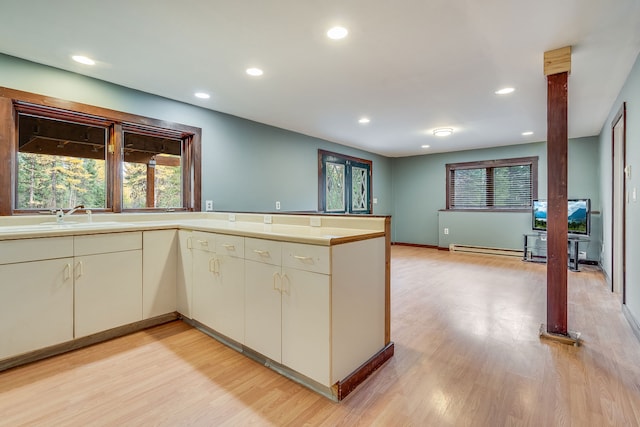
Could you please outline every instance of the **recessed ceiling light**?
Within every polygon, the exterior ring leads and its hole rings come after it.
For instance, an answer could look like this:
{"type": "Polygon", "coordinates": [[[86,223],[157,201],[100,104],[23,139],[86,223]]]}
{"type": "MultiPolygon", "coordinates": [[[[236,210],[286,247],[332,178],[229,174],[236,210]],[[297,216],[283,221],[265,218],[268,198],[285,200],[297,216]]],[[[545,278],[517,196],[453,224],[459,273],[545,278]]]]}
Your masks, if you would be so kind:
{"type": "Polygon", "coordinates": [[[522,132],[522,136],[529,136],[534,134],[534,132],[530,131],[524,131],[526,132],[522,132]]]}
{"type": "Polygon", "coordinates": [[[79,55],[75,55],[71,58],[75,61],[81,63],[85,65],[95,65],[95,61],[85,56],[79,55]]]}
{"type": "Polygon", "coordinates": [[[363,117],[358,120],[358,122],[361,124],[366,124],[370,123],[370,119],[366,117],[363,117]]]}
{"type": "Polygon", "coordinates": [[[420,147],[425,149],[430,148],[430,145],[423,145],[420,147]]]}
{"type": "Polygon", "coordinates": [[[254,68],[248,68],[246,71],[247,74],[253,76],[262,76],[263,74],[263,70],[258,68],[254,68]]]}
{"type": "Polygon", "coordinates": [[[337,40],[345,38],[348,34],[348,30],[343,27],[337,26],[332,28],[327,31],[327,35],[330,39],[337,40]]]}
{"type": "Polygon", "coordinates": [[[197,92],[193,95],[196,97],[202,99],[209,99],[210,97],[211,96],[207,93],[201,92],[197,92]]]}
{"type": "Polygon", "coordinates": [[[511,87],[506,87],[495,91],[495,94],[502,95],[510,94],[511,93],[515,91],[515,89],[511,87]]]}
{"type": "Polygon", "coordinates": [[[438,128],[433,130],[433,134],[436,136],[440,136],[440,137],[444,136],[448,136],[452,134],[453,133],[453,129],[451,128],[438,128]]]}

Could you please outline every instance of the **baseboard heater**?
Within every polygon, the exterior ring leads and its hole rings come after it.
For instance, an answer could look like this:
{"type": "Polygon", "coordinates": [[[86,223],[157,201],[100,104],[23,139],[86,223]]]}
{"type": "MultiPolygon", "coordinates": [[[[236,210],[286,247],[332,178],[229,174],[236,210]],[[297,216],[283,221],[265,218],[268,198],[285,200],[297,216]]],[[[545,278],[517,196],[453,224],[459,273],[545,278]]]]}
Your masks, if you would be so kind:
{"type": "Polygon", "coordinates": [[[456,244],[452,244],[448,247],[450,251],[457,252],[474,253],[492,255],[515,257],[523,258],[523,250],[497,248],[478,246],[456,244]]]}

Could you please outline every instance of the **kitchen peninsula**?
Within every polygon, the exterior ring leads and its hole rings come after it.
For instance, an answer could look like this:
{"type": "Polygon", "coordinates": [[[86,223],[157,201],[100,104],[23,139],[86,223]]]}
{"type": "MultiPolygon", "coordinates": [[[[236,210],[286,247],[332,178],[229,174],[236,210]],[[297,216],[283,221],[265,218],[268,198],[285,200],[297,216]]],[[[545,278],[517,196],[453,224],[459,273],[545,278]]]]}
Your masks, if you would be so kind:
{"type": "Polygon", "coordinates": [[[6,369],[159,324],[180,319],[268,367],[332,399],[341,400],[393,355],[389,324],[389,273],[390,217],[229,213],[200,213],[134,214],[75,215],[62,224],[46,223],[41,216],[0,217],[0,370],[6,369]]]}

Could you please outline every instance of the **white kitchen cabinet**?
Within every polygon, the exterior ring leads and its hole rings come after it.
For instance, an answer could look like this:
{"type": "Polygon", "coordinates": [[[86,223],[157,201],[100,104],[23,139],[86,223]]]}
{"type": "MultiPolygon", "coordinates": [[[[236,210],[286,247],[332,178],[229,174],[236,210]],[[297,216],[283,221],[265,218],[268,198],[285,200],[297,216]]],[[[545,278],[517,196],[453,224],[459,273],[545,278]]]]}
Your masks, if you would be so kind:
{"type": "Polygon", "coordinates": [[[244,344],[244,240],[241,236],[222,235],[210,233],[194,232],[193,239],[193,318],[219,333],[239,343],[244,344]]]}
{"type": "Polygon", "coordinates": [[[177,311],[186,318],[191,319],[193,316],[192,310],[193,278],[193,256],[192,252],[193,232],[190,230],[178,230],[178,246],[176,276],[176,299],[177,311]]]}
{"type": "Polygon", "coordinates": [[[0,265],[0,360],[9,357],[68,341],[73,340],[73,293],[72,258],[60,258],[62,259],[46,260],[0,265]]]}
{"type": "Polygon", "coordinates": [[[75,289],[74,307],[75,311],[75,338],[81,337],[142,320],[142,232],[137,232],[79,236],[74,237],[74,267],[75,289]]]}
{"type": "Polygon", "coordinates": [[[249,260],[245,260],[245,345],[271,359],[281,363],[282,359],[281,344],[282,335],[281,328],[281,295],[280,291],[281,281],[281,266],[249,260]]]}
{"type": "Polygon", "coordinates": [[[245,345],[262,354],[324,385],[330,385],[330,294],[329,251],[328,247],[277,242],[267,240],[247,238],[245,244],[246,263],[245,300],[245,345]]]}
{"type": "Polygon", "coordinates": [[[142,275],[143,279],[143,320],[176,311],[176,286],[178,254],[178,234],[175,229],[165,230],[143,231],[143,257],[142,261],[143,269],[142,275]]]}

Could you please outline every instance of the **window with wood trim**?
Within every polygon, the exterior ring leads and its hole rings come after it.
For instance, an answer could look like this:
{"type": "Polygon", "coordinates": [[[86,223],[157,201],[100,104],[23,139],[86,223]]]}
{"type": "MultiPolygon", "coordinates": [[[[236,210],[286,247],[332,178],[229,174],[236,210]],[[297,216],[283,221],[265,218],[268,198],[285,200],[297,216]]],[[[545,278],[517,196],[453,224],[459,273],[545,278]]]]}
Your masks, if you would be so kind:
{"type": "Polygon", "coordinates": [[[452,210],[516,211],[521,210],[529,210],[533,201],[537,197],[538,157],[518,158],[450,164],[446,164],[446,208],[452,210]]]}
{"type": "Polygon", "coordinates": [[[200,129],[192,127],[50,98],[0,87],[0,124],[7,125],[0,127],[0,160],[5,159],[10,167],[0,171],[0,215],[66,209],[80,205],[86,209],[109,212],[168,210],[200,210],[200,129]]]}
{"type": "Polygon", "coordinates": [[[319,172],[319,191],[319,211],[329,213],[355,213],[366,214],[371,213],[371,187],[372,165],[371,161],[343,155],[322,150],[318,150],[319,172]]]}

